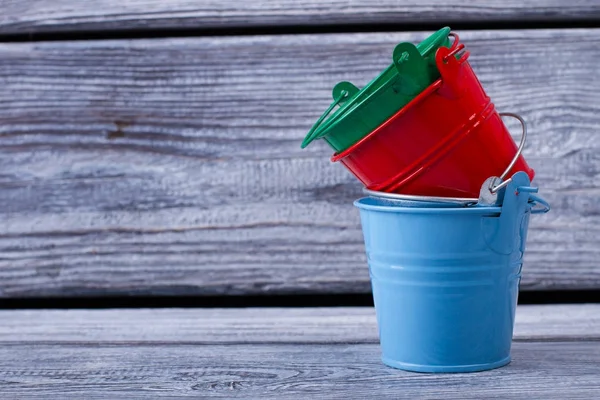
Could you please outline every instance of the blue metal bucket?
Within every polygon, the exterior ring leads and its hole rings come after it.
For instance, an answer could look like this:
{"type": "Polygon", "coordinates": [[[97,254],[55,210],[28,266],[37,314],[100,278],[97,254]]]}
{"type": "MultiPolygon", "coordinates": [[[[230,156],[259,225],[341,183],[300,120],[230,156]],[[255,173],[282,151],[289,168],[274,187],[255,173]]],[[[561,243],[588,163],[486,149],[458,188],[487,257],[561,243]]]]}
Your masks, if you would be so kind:
{"type": "Polygon", "coordinates": [[[529,218],[532,213],[543,213],[549,210],[548,204],[533,194],[538,189],[530,187],[530,180],[524,172],[515,175],[500,195],[502,206],[438,207],[404,207],[376,197],[365,197],[353,203],[360,209],[361,219],[377,317],[383,362],[389,366],[405,370],[423,372],[471,372],[496,368],[509,363],[515,312],[529,218]]]}

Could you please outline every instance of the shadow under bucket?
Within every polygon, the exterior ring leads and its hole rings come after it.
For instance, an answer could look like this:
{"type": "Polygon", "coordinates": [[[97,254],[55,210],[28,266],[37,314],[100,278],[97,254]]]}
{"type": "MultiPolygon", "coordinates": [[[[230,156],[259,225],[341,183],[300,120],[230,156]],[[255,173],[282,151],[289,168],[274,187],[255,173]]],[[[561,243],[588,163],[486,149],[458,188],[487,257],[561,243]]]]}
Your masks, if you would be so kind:
{"type": "Polygon", "coordinates": [[[388,366],[405,370],[421,372],[471,372],[497,368],[509,363],[513,329],[523,257],[530,214],[547,212],[549,208],[546,202],[533,194],[538,189],[530,187],[528,175],[519,171],[498,195],[502,202],[500,206],[436,207],[403,207],[388,200],[375,197],[365,197],[355,202],[360,212],[379,330],[382,360],[388,366]]]}

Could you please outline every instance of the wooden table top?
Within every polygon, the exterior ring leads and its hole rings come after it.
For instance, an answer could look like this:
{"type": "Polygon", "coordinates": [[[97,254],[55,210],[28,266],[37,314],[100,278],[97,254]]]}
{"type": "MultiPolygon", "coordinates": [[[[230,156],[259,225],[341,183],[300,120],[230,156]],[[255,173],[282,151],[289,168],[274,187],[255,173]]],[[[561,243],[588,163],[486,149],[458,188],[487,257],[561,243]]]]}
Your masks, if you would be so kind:
{"type": "Polygon", "coordinates": [[[596,398],[600,392],[600,305],[577,305],[518,306],[511,365],[496,370],[469,374],[417,374],[389,368],[381,364],[374,308],[354,308],[160,309],[62,310],[0,310],[0,391],[3,398],[125,398],[190,397],[213,398],[403,398],[534,398],[555,399],[596,398]]]}

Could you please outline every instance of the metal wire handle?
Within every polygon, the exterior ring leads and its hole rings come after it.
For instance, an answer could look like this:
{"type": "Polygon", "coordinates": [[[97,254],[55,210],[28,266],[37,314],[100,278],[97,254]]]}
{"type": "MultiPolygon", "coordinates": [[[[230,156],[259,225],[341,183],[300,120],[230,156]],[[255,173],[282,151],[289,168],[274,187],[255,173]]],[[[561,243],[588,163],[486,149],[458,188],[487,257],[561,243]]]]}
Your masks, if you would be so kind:
{"type": "Polygon", "coordinates": [[[347,90],[342,90],[337,98],[329,107],[311,128],[302,144],[302,148],[308,145],[314,138],[312,137],[316,131],[322,123],[329,115],[334,108],[345,98],[350,94],[347,90]]]}
{"type": "Polygon", "coordinates": [[[445,64],[448,60],[448,59],[456,55],[457,53],[465,48],[465,46],[463,43],[459,43],[459,35],[453,32],[451,32],[448,34],[454,38],[454,40],[450,51],[443,59],[443,60],[445,64]]]}
{"type": "Polygon", "coordinates": [[[540,197],[530,193],[529,197],[529,201],[532,206],[531,213],[534,214],[544,214],[550,211],[550,206],[548,202],[540,197]],[[537,206],[541,206],[542,207],[534,208],[537,206]]]}
{"type": "Polygon", "coordinates": [[[517,114],[513,113],[500,113],[500,117],[508,116],[516,118],[521,123],[522,127],[522,135],[520,143],[516,153],[514,157],[511,162],[503,173],[499,176],[500,183],[496,185],[497,180],[490,182],[489,191],[494,194],[499,190],[507,186],[511,182],[512,178],[504,180],[510,171],[514,166],[521,155],[524,147],[527,135],[527,129],[526,124],[523,118],[517,114]]]}

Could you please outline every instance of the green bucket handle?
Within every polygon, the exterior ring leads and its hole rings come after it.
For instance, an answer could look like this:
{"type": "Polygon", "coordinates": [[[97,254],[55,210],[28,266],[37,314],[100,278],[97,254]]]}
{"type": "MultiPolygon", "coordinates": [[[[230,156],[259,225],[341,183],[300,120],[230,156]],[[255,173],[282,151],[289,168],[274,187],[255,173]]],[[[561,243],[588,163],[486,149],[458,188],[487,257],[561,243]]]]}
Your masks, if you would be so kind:
{"type": "Polygon", "coordinates": [[[322,123],[336,106],[344,104],[349,99],[360,91],[356,86],[349,82],[343,81],[336,84],[332,91],[334,101],[322,115],[312,127],[301,144],[301,148],[305,148],[309,144],[319,135],[318,129],[322,123]]]}

